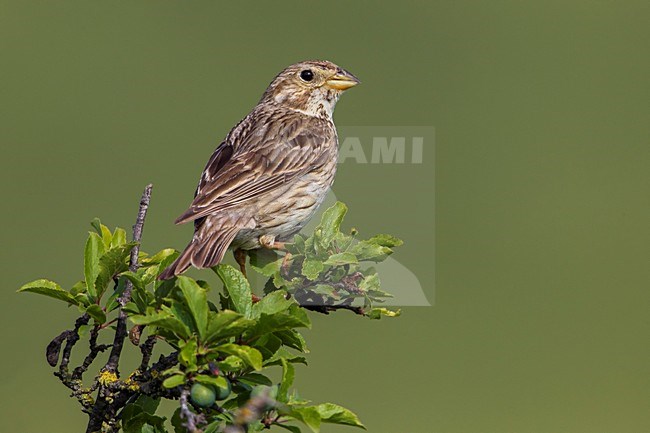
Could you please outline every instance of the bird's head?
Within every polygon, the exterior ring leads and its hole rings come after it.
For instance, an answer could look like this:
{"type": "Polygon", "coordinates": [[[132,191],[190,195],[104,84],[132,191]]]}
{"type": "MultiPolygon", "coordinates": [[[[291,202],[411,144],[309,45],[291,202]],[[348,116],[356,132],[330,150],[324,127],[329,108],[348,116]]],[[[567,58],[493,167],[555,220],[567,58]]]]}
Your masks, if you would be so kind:
{"type": "Polygon", "coordinates": [[[260,103],[279,105],[291,109],[298,110],[310,115],[321,117],[331,117],[334,107],[340,96],[344,91],[361,83],[353,74],[328,61],[304,61],[288,67],[275,77],[263,95],[260,103]]]}

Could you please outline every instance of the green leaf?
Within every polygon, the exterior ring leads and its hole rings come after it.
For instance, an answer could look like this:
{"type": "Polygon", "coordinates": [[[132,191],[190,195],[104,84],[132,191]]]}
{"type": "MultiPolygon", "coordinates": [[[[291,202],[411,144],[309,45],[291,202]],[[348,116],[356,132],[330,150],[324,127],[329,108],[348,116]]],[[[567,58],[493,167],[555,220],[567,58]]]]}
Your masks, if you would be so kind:
{"type": "Polygon", "coordinates": [[[102,232],[101,227],[101,220],[97,217],[95,217],[90,223],[93,228],[97,231],[97,233],[101,235],[102,232]]]}
{"type": "Polygon", "coordinates": [[[244,362],[258,371],[262,369],[262,363],[263,359],[261,353],[256,349],[249,346],[244,346],[230,343],[219,346],[214,349],[219,352],[224,353],[236,356],[244,361],[244,362]]]}
{"type": "Polygon", "coordinates": [[[324,269],[324,264],[320,260],[314,259],[304,259],[302,266],[301,273],[310,280],[315,280],[324,269]]]}
{"type": "Polygon", "coordinates": [[[296,324],[292,327],[300,327],[311,328],[311,322],[308,315],[306,311],[298,305],[294,304],[288,309],[286,313],[290,315],[294,319],[296,324]]]}
{"type": "Polygon", "coordinates": [[[188,306],[182,302],[173,300],[170,307],[166,305],[161,306],[161,310],[170,314],[182,323],[193,333],[198,335],[195,324],[194,320],[188,306]]]}
{"type": "Polygon", "coordinates": [[[367,297],[372,301],[382,302],[386,300],[385,299],[394,297],[393,295],[384,291],[380,289],[380,282],[378,274],[374,273],[368,275],[360,282],[359,287],[360,290],[366,293],[367,297]]]}
{"type": "Polygon", "coordinates": [[[87,293],[80,293],[76,295],[75,296],[75,297],[77,305],[82,306],[87,306],[92,304],[93,302],[87,293]]]}
{"type": "Polygon", "coordinates": [[[197,353],[196,355],[198,345],[194,337],[180,344],[179,359],[180,363],[186,367],[195,368],[197,363],[197,353]]]}
{"type": "Polygon", "coordinates": [[[252,345],[262,353],[264,361],[266,360],[273,357],[273,356],[283,344],[282,340],[273,333],[268,333],[261,336],[253,341],[252,345]]]}
{"type": "Polygon", "coordinates": [[[321,231],[320,230],[317,226],[316,230],[313,235],[305,239],[304,244],[304,253],[305,257],[312,257],[315,251],[315,243],[314,239],[317,234],[320,236],[321,231]]]}
{"type": "Polygon", "coordinates": [[[365,315],[371,319],[381,319],[382,316],[391,317],[397,317],[401,315],[401,310],[395,310],[397,311],[390,310],[386,308],[373,308],[369,311],[365,315]]]}
{"type": "Polygon", "coordinates": [[[129,243],[109,249],[102,255],[98,263],[99,271],[94,284],[98,299],[100,299],[110,283],[116,275],[123,272],[128,269],[128,264],[127,260],[133,247],[137,244],[135,243],[129,243]]]}
{"type": "Polygon", "coordinates": [[[152,314],[131,316],[130,319],[135,325],[150,325],[159,327],[170,331],[177,335],[181,338],[185,340],[189,338],[191,333],[187,326],[171,314],[168,312],[158,312],[152,314]]]}
{"type": "Polygon", "coordinates": [[[392,248],[392,247],[401,246],[404,242],[402,240],[391,235],[385,234],[379,234],[374,236],[367,240],[368,243],[373,243],[382,246],[392,248]]]}
{"type": "Polygon", "coordinates": [[[181,290],[186,300],[188,306],[192,314],[200,338],[202,341],[206,334],[208,321],[208,313],[209,309],[207,301],[207,296],[206,291],[202,288],[191,278],[184,276],[179,276],[177,279],[177,283],[181,290]]]}
{"type": "Polygon", "coordinates": [[[277,290],[265,296],[258,302],[253,305],[252,310],[252,318],[259,318],[261,314],[274,314],[285,311],[295,304],[295,301],[291,299],[287,299],[287,292],[283,290],[277,290]]]}
{"type": "Polygon", "coordinates": [[[95,281],[100,271],[99,261],[105,250],[103,241],[97,233],[90,233],[85,246],[84,259],[84,272],[86,284],[88,288],[88,292],[92,300],[97,300],[97,292],[95,286],[95,281]]]}
{"type": "Polygon", "coordinates": [[[263,424],[261,420],[256,420],[247,425],[248,430],[247,433],[258,433],[263,431],[267,429],[267,427],[263,424]]]}
{"type": "Polygon", "coordinates": [[[295,235],[293,241],[293,243],[288,245],[288,246],[293,254],[304,254],[305,252],[305,239],[300,235],[295,235]]]}
{"type": "MultiPolygon", "coordinates": [[[[215,433],[220,432],[222,427],[223,427],[223,420],[219,419],[218,420],[207,425],[202,429],[203,433],[215,433]]],[[[228,414],[222,414],[215,417],[219,418],[228,416],[226,415],[228,414]]]]}
{"type": "Polygon", "coordinates": [[[211,269],[215,271],[223,283],[236,311],[242,314],[247,318],[251,318],[252,308],[252,292],[249,283],[241,272],[229,265],[221,264],[211,269]]]}
{"type": "Polygon", "coordinates": [[[272,381],[267,377],[261,374],[255,373],[249,373],[242,376],[237,377],[237,381],[245,383],[252,386],[261,385],[272,386],[272,381]]]}
{"type": "Polygon", "coordinates": [[[205,338],[205,343],[213,343],[219,340],[228,338],[239,335],[254,325],[255,321],[244,318],[241,314],[228,310],[223,310],[218,313],[210,313],[208,326],[205,338]]]}
{"type": "MultiPolygon", "coordinates": [[[[123,293],[125,289],[125,284],[126,280],[123,278],[119,278],[117,287],[116,287],[108,298],[105,305],[105,311],[110,312],[119,307],[119,298],[123,293]]],[[[138,313],[144,313],[144,310],[142,310],[138,313]]]]}
{"type": "Polygon", "coordinates": [[[295,374],[295,368],[292,363],[288,362],[284,357],[280,359],[282,366],[282,377],[277,396],[278,401],[286,403],[288,401],[289,391],[290,387],[293,385],[295,374]]]}
{"type": "Polygon", "coordinates": [[[328,297],[328,298],[332,298],[337,300],[341,298],[341,296],[338,292],[338,289],[330,285],[324,284],[318,284],[308,288],[309,293],[324,295],[328,297]]]}
{"type": "Polygon", "coordinates": [[[238,371],[242,369],[244,365],[243,361],[238,356],[230,355],[223,360],[218,363],[220,370],[228,372],[238,371]]]}
{"type": "Polygon", "coordinates": [[[310,327],[311,323],[305,310],[296,305],[292,305],[289,309],[284,312],[273,314],[261,314],[256,325],[246,334],[252,337],[260,336],[272,332],[288,330],[299,327],[310,327]]]}
{"type": "Polygon", "coordinates": [[[379,277],[377,273],[366,276],[359,284],[359,289],[365,292],[372,290],[378,290],[380,286],[380,282],[379,277]]]}
{"type": "Polygon", "coordinates": [[[340,229],[340,226],[344,217],[347,212],[347,206],[341,202],[336,202],[333,206],[327,209],[323,214],[320,224],[316,230],[320,230],[320,236],[321,244],[325,246],[330,244],[340,229]]]}
{"type": "Polygon", "coordinates": [[[310,428],[314,433],[320,433],[321,418],[317,408],[312,406],[294,406],[290,408],[289,415],[302,422],[310,428]]]}
{"type": "Polygon", "coordinates": [[[157,279],[160,274],[170,265],[173,263],[180,254],[178,251],[172,249],[160,251],[162,252],[160,253],[169,251],[171,253],[159,262],[157,266],[148,267],[147,272],[148,274],[151,270],[155,270],[152,280],[154,283],[154,292],[157,298],[166,296],[165,293],[167,287],[172,288],[174,284],[173,280],[168,280],[162,281],[157,279]]]}
{"type": "Polygon", "coordinates": [[[194,377],[194,380],[203,384],[216,386],[220,388],[228,388],[229,384],[226,378],[222,376],[218,376],[216,377],[207,375],[199,374],[194,377]]]}
{"type": "Polygon", "coordinates": [[[129,271],[125,271],[121,273],[120,272],[120,277],[123,277],[131,281],[132,284],[136,290],[145,291],[146,291],[146,285],[139,274],[129,271]]]}
{"type": "MultiPolygon", "coordinates": [[[[153,296],[150,292],[146,291],[143,285],[145,283],[141,283],[135,284],[133,284],[133,289],[131,293],[131,300],[137,307],[137,313],[145,313],[148,307],[153,304],[153,296]]],[[[126,279],[121,277],[118,281],[118,286],[116,290],[122,293],[126,288],[126,279]]]]}
{"type": "Polygon", "coordinates": [[[341,253],[337,253],[330,256],[324,263],[325,265],[338,266],[349,264],[354,264],[358,263],[357,257],[353,254],[349,252],[343,252],[341,253]]]}
{"type": "Polygon", "coordinates": [[[301,356],[296,356],[287,350],[282,348],[276,352],[273,357],[265,361],[264,366],[282,366],[282,358],[291,363],[299,363],[307,365],[306,359],[301,356]]]}
{"type": "Polygon", "coordinates": [[[166,388],[173,388],[184,384],[185,382],[185,376],[183,375],[174,375],[164,380],[162,385],[166,388]]]}
{"type": "Polygon", "coordinates": [[[111,241],[110,246],[114,248],[115,247],[121,246],[127,243],[127,235],[125,230],[121,228],[118,227],[114,230],[111,241]]]}
{"type": "Polygon", "coordinates": [[[249,256],[250,260],[250,264],[258,268],[262,268],[271,263],[277,262],[278,258],[278,253],[274,250],[263,248],[260,249],[247,251],[247,255],[249,256]]]}
{"type": "Polygon", "coordinates": [[[353,426],[365,429],[365,426],[360,421],[356,414],[345,408],[335,404],[329,403],[323,403],[315,407],[319,414],[322,422],[336,424],[353,426]]]}
{"type": "Polygon", "coordinates": [[[80,326],[77,332],[78,336],[81,338],[85,337],[93,327],[93,325],[87,325],[89,324],[80,326]]]}
{"type": "Polygon", "coordinates": [[[143,267],[146,267],[158,264],[160,264],[164,261],[170,257],[175,256],[179,253],[176,250],[171,248],[161,250],[152,256],[142,259],[141,263],[143,267]]]}
{"type": "Polygon", "coordinates": [[[347,235],[343,233],[339,232],[335,237],[333,242],[340,251],[345,251],[351,245],[354,240],[354,236],[347,235]]]}
{"type": "Polygon", "coordinates": [[[99,233],[102,238],[102,240],[104,244],[105,249],[111,248],[110,247],[110,246],[112,239],[112,234],[108,227],[102,224],[101,223],[100,230],[101,228],[101,233],[99,233]]]}
{"type": "Polygon", "coordinates": [[[171,423],[174,429],[174,433],[188,433],[187,429],[184,425],[185,421],[184,420],[180,415],[180,407],[178,407],[174,412],[171,419],[171,423]]]}
{"type": "Polygon", "coordinates": [[[144,394],[140,394],[140,395],[137,399],[134,404],[140,407],[142,411],[151,414],[155,414],[156,411],[160,403],[160,398],[154,398],[144,394]]]}
{"type": "Polygon", "coordinates": [[[285,346],[298,350],[304,353],[309,353],[304,337],[300,333],[294,329],[285,330],[273,333],[280,338],[285,346]]]}
{"type": "Polygon", "coordinates": [[[74,296],[81,293],[85,293],[87,290],[86,286],[85,281],[81,280],[83,281],[79,281],[72,286],[70,290],[70,293],[74,296]]]}
{"type": "Polygon", "coordinates": [[[92,317],[97,325],[100,325],[106,322],[106,315],[105,313],[99,305],[95,304],[92,304],[86,308],[86,312],[92,317]]]}
{"type": "Polygon", "coordinates": [[[361,241],[349,247],[348,251],[356,256],[360,260],[369,260],[377,262],[383,261],[385,258],[393,252],[390,248],[367,241],[361,241]]]}
{"type": "Polygon", "coordinates": [[[301,433],[301,429],[296,426],[279,423],[275,423],[272,425],[280,427],[284,429],[288,430],[293,433],[301,433]]]}
{"type": "Polygon", "coordinates": [[[149,412],[139,404],[140,398],[136,402],[128,405],[123,409],[120,415],[123,433],[165,433],[164,423],[167,418],[156,416],[149,412]]]}
{"type": "Polygon", "coordinates": [[[254,265],[250,265],[255,271],[265,276],[270,277],[276,273],[280,271],[282,265],[283,259],[279,259],[266,264],[262,268],[254,265]]]}
{"type": "Polygon", "coordinates": [[[51,297],[52,298],[61,300],[74,305],[79,305],[79,300],[70,293],[60,287],[57,283],[44,279],[40,279],[23,285],[17,292],[28,292],[40,294],[51,297]]]}

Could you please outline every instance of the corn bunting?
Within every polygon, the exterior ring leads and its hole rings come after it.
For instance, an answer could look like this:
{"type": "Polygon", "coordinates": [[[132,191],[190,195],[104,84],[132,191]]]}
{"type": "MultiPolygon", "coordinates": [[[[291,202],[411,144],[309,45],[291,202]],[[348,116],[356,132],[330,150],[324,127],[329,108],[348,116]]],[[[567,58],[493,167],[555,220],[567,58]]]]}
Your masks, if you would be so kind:
{"type": "Polygon", "coordinates": [[[202,268],[211,267],[221,262],[227,249],[231,247],[240,266],[245,271],[246,250],[280,247],[305,225],[323,201],[335,175],[338,152],[338,139],[332,116],[336,102],[344,91],[358,84],[359,80],[349,72],[328,61],[305,61],[288,67],[275,77],[264,93],[260,101],[246,117],[234,127],[213,153],[202,174],[194,199],[189,208],[176,220],[177,224],[194,221],[195,231],[191,241],[178,258],[160,275],[159,279],[168,279],[183,272],[191,266],[202,268]]]}

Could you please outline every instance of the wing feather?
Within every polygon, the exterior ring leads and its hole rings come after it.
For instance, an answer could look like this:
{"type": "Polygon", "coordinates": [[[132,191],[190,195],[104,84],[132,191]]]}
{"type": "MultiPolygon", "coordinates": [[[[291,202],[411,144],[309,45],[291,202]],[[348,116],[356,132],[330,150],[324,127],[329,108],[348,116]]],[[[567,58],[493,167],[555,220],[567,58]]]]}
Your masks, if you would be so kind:
{"type": "MultiPolygon", "coordinates": [[[[333,125],[327,121],[298,113],[288,115],[284,113],[280,119],[269,118],[265,125],[257,130],[253,127],[246,127],[245,120],[241,128],[243,132],[239,135],[231,133],[226,140],[217,148],[207,164],[196,192],[194,200],[187,211],[176,220],[177,224],[195,220],[225,209],[253,201],[282,187],[312,170],[328,159],[324,157],[330,146],[335,146],[336,135],[333,125]]],[[[253,117],[249,122],[256,122],[253,117]]]]}

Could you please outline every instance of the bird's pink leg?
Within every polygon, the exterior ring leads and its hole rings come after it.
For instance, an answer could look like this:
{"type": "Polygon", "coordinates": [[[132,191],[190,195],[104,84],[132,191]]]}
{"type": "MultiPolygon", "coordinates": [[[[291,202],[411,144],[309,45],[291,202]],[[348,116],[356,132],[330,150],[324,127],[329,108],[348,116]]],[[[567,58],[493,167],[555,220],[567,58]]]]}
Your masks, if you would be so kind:
{"type": "Polygon", "coordinates": [[[292,256],[292,254],[288,251],[287,250],[282,260],[281,269],[282,271],[287,277],[288,275],[289,262],[292,256]]]}
{"type": "MultiPolygon", "coordinates": [[[[239,265],[242,273],[247,280],[246,265],[246,260],[247,254],[245,250],[239,249],[235,249],[233,253],[236,261],[239,265]]],[[[253,303],[259,302],[261,298],[260,298],[254,294],[251,294],[251,298],[253,303]]]]}
{"type": "Polygon", "coordinates": [[[247,278],[246,267],[246,259],[247,255],[245,251],[241,249],[235,249],[233,253],[236,261],[239,265],[241,271],[245,278],[247,278]]]}

